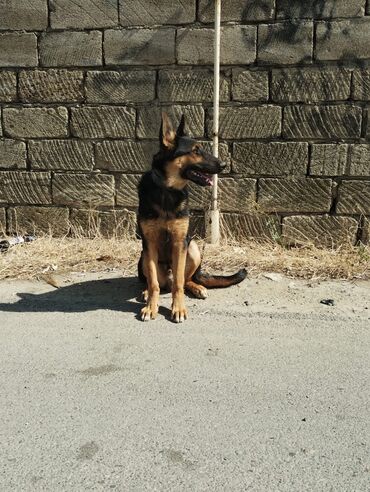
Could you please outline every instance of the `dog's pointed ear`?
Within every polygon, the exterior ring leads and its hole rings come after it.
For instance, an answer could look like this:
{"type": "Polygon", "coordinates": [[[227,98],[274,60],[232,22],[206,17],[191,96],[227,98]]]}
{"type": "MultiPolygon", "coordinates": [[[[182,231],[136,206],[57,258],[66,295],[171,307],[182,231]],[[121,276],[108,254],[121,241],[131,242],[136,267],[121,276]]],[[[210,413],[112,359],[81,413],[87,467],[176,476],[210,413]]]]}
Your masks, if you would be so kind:
{"type": "Polygon", "coordinates": [[[160,135],[160,144],[166,148],[170,148],[174,147],[176,138],[176,134],[174,130],[171,122],[166,112],[162,112],[162,119],[160,135]]]}
{"type": "Polygon", "coordinates": [[[183,113],[178,127],[177,132],[176,132],[178,137],[181,137],[185,135],[185,116],[183,113]]]}

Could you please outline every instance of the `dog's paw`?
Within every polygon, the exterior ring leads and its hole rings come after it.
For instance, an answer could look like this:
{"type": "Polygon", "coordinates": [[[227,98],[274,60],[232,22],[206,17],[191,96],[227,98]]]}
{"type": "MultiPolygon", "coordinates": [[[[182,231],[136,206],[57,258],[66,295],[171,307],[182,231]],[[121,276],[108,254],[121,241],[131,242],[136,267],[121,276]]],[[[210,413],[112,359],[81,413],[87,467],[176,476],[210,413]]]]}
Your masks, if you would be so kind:
{"type": "Polygon", "coordinates": [[[192,293],[196,298],[201,299],[206,299],[208,296],[208,292],[206,288],[202,286],[200,286],[192,289],[192,293]]]}
{"type": "Polygon", "coordinates": [[[158,312],[158,307],[156,307],[148,305],[141,309],[141,320],[143,321],[147,321],[156,319],[158,312]]]}
{"type": "Polygon", "coordinates": [[[185,286],[187,291],[192,294],[195,298],[201,299],[205,299],[208,297],[208,293],[206,288],[201,285],[197,284],[193,281],[189,281],[185,286]]]}
{"type": "Polygon", "coordinates": [[[171,319],[176,323],[180,323],[186,320],[187,318],[187,311],[184,305],[178,304],[174,301],[172,308],[171,319]]]}

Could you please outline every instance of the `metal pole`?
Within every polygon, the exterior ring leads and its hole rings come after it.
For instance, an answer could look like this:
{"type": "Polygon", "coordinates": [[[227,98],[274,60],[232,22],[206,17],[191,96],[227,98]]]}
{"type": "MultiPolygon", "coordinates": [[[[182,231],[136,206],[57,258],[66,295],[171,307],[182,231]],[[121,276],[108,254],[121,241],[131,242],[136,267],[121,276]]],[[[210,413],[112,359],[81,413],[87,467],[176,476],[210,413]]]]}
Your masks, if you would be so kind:
{"type": "MultiPolygon", "coordinates": [[[[214,48],[214,88],[213,111],[213,155],[218,158],[219,152],[219,101],[220,79],[220,48],[221,14],[221,0],[215,0],[215,25],[214,48]]],[[[214,175],[213,180],[212,197],[211,210],[207,219],[207,223],[208,229],[207,236],[211,243],[215,244],[219,242],[220,234],[220,216],[218,208],[218,176],[214,175]]]]}

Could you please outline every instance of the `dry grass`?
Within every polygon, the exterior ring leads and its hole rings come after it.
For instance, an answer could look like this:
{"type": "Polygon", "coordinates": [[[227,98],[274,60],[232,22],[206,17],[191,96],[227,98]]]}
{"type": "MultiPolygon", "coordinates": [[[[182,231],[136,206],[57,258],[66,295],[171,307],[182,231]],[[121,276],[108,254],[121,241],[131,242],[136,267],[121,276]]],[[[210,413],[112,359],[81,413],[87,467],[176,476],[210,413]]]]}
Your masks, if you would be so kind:
{"type": "Polygon", "coordinates": [[[120,268],[125,275],[135,272],[137,259],[140,251],[140,242],[114,238],[106,239],[98,236],[94,239],[65,237],[61,238],[55,238],[51,236],[43,236],[32,242],[13,247],[6,252],[0,255],[0,279],[9,278],[29,279],[38,277],[46,273],[55,271],[59,274],[74,272],[103,271],[109,268],[120,268]]]}
{"type": "Polygon", "coordinates": [[[285,274],[289,276],[310,279],[314,278],[327,279],[341,279],[370,278],[370,248],[363,246],[332,249],[320,249],[312,245],[296,248],[287,248],[278,243],[266,240],[262,242],[246,241],[241,245],[234,242],[227,242],[218,248],[207,244],[203,264],[207,270],[222,270],[226,268],[231,271],[241,266],[246,266],[250,276],[255,276],[263,272],[276,272],[285,274]]]}
{"type": "MultiPolygon", "coordinates": [[[[199,242],[203,253],[203,265],[205,270],[214,271],[230,272],[243,266],[247,268],[251,277],[263,272],[280,272],[293,277],[326,279],[331,278],[349,279],[370,277],[370,248],[365,246],[349,247],[334,250],[320,249],[310,245],[304,247],[287,249],[278,243],[270,240],[260,241],[237,241],[228,239],[223,241],[221,246],[216,247],[199,242]]],[[[118,238],[106,239],[98,235],[94,238],[55,238],[48,236],[38,238],[35,242],[13,247],[6,253],[0,254],[0,279],[10,278],[27,279],[37,278],[54,271],[59,274],[74,272],[105,271],[110,268],[119,268],[124,275],[135,275],[137,262],[140,253],[141,245],[139,241],[118,238]]]]}

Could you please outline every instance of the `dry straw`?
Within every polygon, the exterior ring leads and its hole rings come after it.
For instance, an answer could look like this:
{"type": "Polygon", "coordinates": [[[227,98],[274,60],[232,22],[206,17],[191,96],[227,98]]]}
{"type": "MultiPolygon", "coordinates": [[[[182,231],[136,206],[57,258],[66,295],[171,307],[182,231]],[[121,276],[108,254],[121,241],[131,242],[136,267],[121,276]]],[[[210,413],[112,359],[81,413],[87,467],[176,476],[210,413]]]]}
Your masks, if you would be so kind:
{"type": "MultiPolygon", "coordinates": [[[[199,241],[203,256],[203,265],[205,270],[225,273],[232,272],[241,267],[247,267],[250,276],[255,276],[263,272],[280,272],[292,277],[329,279],[330,278],[347,279],[370,278],[370,247],[363,245],[354,246],[348,245],[338,248],[324,249],[318,248],[308,242],[297,247],[289,248],[284,246],[282,239],[275,230],[269,236],[256,240],[242,240],[234,237],[223,221],[222,226],[223,238],[220,245],[207,245],[201,240],[199,241]]],[[[38,238],[35,242],[14,247],[7,252],[0,254],[0,279],[11,278],[25,279],[40,278],[53,271],[58,275],[73,272],[105,271],[112,268],[119,269],[124,276],[136,274],[136,267],[141,248],[141,242],[132,238],[132,227],[130,233],[114,233],[108,238],[102,236],[95,222],[91,222],[89,230],[76,229],[72,230],[72,236],[57,238],[50,233],[38,238]]]]}

